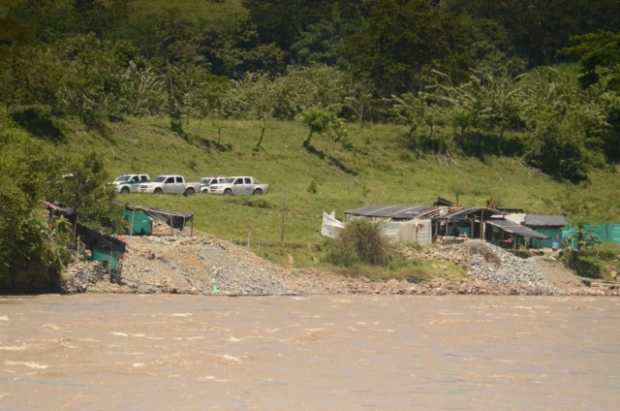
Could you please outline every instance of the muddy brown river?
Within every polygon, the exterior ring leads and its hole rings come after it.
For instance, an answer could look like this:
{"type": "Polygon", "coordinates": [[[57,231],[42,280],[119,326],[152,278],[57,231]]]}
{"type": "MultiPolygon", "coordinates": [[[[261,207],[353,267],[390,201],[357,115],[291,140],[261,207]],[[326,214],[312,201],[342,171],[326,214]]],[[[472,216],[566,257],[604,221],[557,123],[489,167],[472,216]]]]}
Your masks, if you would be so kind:
{"type": "Polygon", "coordinates": [[[328,296],[306,297],[230,298],[162,295],[94,295],[62,296],[51,295],[35,297],[0,297],[0,410],[418,410],[620,410],[620,298],[462,297],[328,296]]]}

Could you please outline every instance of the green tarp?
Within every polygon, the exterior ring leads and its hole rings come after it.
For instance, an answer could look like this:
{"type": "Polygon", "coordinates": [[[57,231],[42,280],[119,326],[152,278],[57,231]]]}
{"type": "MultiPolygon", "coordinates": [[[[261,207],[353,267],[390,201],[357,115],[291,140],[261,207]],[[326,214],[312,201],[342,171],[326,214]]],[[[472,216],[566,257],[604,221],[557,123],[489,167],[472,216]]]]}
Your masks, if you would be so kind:
{"type": "Polygon", "coordinates": [[[128,224],[129,235],[151,235],[152,233],[153,221],[146,211],[139,209],[132,209],[126,208],[124,212],[124,219],[128,224]]]}
{"type": "Polygon", "coordinates": [[[110,272],[115,273],[120,273],[121,269],[121,260],[123,255],[122,253],[105,248],[101,248],[95,247],[92,251],[92,259],[96,261],[101,262],[110,272]]]}
{"type": "MultiPolygon", "coordinates": [[[[596,239],[598,241],[604,243],[609,243],[620,244],[620,224],[590,224],[588,225],[584,225],[584,235],[586,240],[590,238],[596,239]]],[[[578,231],[577,227],[567,227],[562,230],[562,240],[569,242],[572,247],[576,247],[576,240],[578,231]]]]}

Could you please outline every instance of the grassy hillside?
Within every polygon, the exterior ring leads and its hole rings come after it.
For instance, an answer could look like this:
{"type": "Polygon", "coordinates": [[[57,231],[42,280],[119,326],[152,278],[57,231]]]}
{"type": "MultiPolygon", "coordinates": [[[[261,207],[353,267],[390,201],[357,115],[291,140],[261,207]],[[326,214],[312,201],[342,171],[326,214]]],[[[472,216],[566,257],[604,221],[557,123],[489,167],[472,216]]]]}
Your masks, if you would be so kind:
{"type": "Polygon", "coordinates": [[[68,143],[57,148],[67,151],[93,149],[103,156],[110,173],[116,175],[132,171],[149,173],[153,177],[159,174],[180,173],[193,180],[209,175],[251,175],[271,185],[272,192],[262,197],[230,198],[201,195],[191,197],[169,196],[123,195],[120,200],[132,203],[195,213],[197,228],[229,240],[246,241],[249,235],[251,243],[279,241],[281,224],[285,210],[285,241],[300,244],[301,249],[280,249],[271,247],[257,250],[261,254],[280,259],[291,253],[297,257],[305,256],[304,248],[318,245],[322,240],[319,234],[322,211],[336,210],[340,216],[347,209],[373,203],[403,203],[430,204],[437,195],[453,199],[458,192],[462,204],[475,206],[483,205],[490,196],[497,200],[499,206],[524,208],[532,212],[566,212],[595,221],[620,221],[620,180],[613,170],[594,172],[590,185],[580,186],[561,184],[513,159],[494,158],[483,161],[471,158],[417,157],[404,148],[401,138],[402,129],[392,125],[373,125],[362,129],[355,125],[348,126],[355,152],[345,151],[318,136],[314,143],[317,148],[340,161],[354,172],[345,172],[328,161],[301,149],[301,145],[308,132],[302,124],[293,122],[269,122],[262,152],[253,151],[259,132],[258,123],[250,121],[192,121],[186,128],[194,140],[191,144],[171,133],[166,119],[152,118],[110,125],[111,131],[105,138],[77,128],[72,131],[68,143]],[[231,145],[228,151],[205,148],[205,140],[217,141],[221,126],[221,145],[231,145]],[[308,188],[312,181],[316,182],[318,193],[309,193],[308,188]]]}

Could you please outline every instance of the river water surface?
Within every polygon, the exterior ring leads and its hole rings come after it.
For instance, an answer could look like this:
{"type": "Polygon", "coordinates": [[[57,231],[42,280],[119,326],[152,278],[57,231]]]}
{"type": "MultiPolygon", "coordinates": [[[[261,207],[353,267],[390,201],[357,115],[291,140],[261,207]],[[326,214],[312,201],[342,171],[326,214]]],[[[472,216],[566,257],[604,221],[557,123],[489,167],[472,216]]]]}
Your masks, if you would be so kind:
{"type": "Polygon", "coordinates": [[[400,410],[620,410],[620,298],[446,297],[342,296],[239,298],[180,296],[95,295],[0,298],[0,410],[400,410]]]}

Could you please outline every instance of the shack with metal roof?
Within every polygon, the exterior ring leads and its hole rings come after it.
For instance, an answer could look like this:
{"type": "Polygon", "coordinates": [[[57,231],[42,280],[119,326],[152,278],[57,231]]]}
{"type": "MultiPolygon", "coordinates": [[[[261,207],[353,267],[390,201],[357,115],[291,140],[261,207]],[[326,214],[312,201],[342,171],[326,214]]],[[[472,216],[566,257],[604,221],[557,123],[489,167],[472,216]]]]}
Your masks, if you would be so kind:
{"type": "Polygon", "coordinates": [[[431,216],[437,208],[419,205],[403,204],[395,205],[374,205],[346,211],[345,218],[347,222],[359,220],[365,220],[380,223],[383,234],[390,240],[394,242],[405,243],[432,244],[432,231],[431,216]]]}
{"type": "Polygon", "coordinates": [[[568,225],[568,223],[565,217],[560,215],[526,214],[523,223],[523,225],[543,234],[548,238],[542,239],[533,239],[531,245],[532,248],[551,248],[556,249],[560,248],[562,239],[562,229],[568,225]]]}
{"type": "Polygon", "coordinates": [[[495,209],[489,208],[471,207],[473,208],[461,208],[454,210],[450,210],[442,215],[441,213],[433,218],[433,232],[435,236],[462,236],[472,238],[485,239],[485,222],[494,218],[503,218],[503,213],[495,209]]]}
{"type": "Polygon", "coordinates": [[[529,248],[532,241],[545,241],[548,237],[544,234],[506,219],[492,219],[485,222],[486,226],[485,239],[489,242],[502,247],[515,249],[520,248],[529,248]]]}

